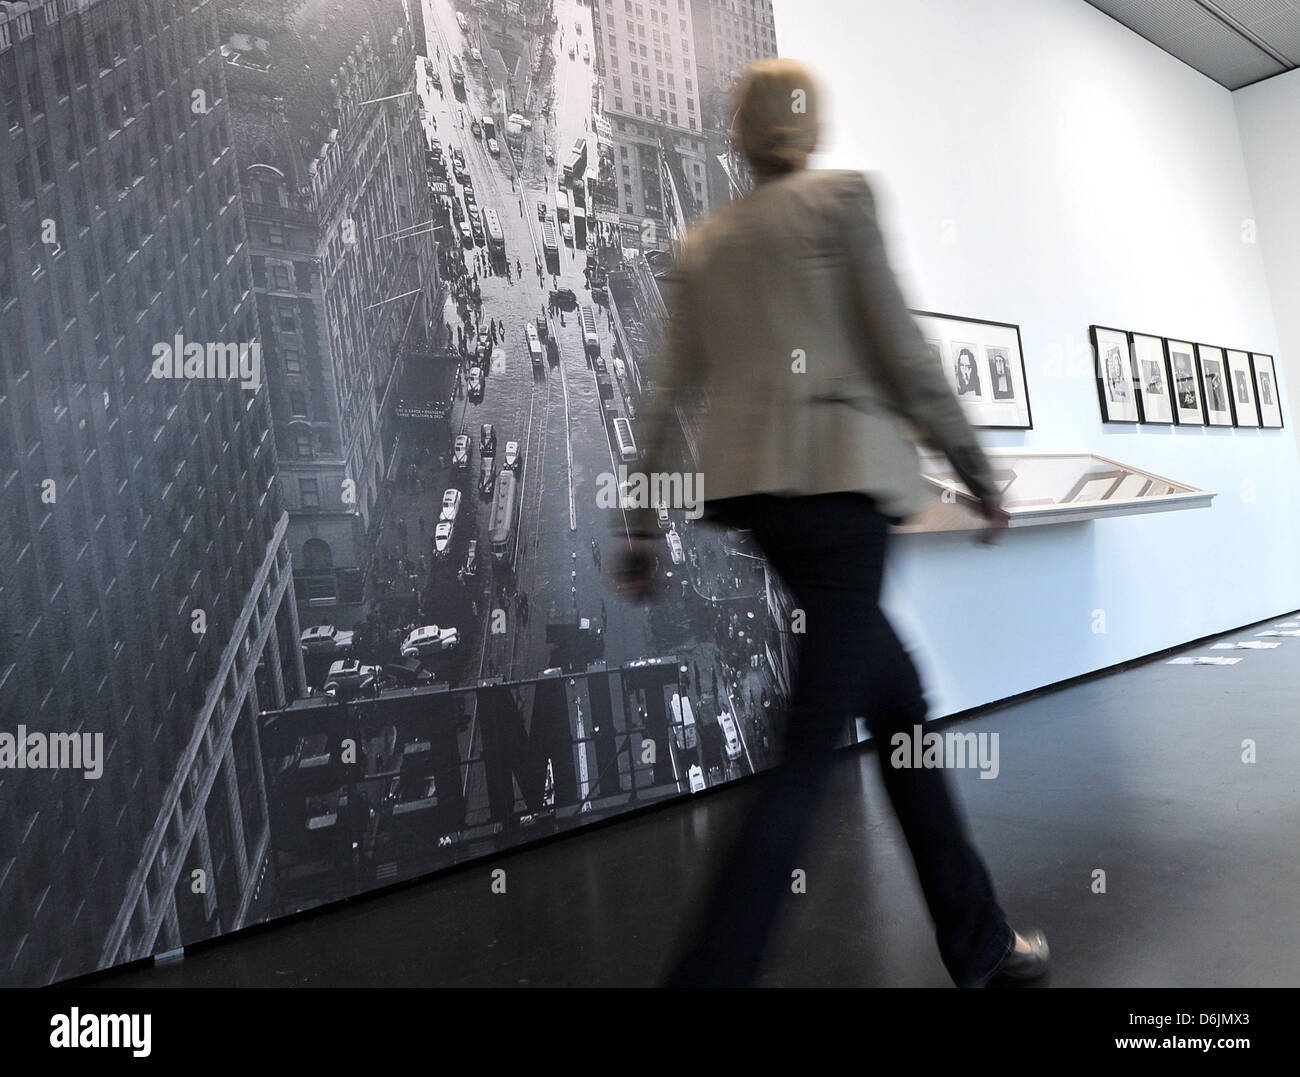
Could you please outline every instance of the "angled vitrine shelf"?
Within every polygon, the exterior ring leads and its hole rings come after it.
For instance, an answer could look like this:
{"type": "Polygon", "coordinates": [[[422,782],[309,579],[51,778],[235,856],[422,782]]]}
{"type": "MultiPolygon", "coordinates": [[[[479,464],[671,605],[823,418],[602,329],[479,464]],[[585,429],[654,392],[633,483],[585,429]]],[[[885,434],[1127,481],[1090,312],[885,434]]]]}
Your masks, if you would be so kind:
{"type": "MultiPolygon", "coordinates": [[[[1125,515],[1208,507],[1216,494],[1107,458],[1087,453],[1040,453],[1021,450],[992,450],[988,452],[1012,527],[1083,521],[1125,515]]],[[[944,457],[922,454],[922,475],[934,490],[934,505],[895,529],[903,533],[976,530],[984,526],[976,502],[944,457]]]]}

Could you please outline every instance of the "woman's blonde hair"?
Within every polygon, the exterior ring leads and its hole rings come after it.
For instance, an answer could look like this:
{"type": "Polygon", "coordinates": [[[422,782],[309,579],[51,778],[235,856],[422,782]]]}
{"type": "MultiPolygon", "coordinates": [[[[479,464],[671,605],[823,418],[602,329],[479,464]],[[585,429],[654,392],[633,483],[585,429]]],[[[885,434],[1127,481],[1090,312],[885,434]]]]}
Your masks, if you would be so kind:
{"type": "Polygon", "coordinates": [[[734,136],[742,152],[756,172],[769,174],[793,171],[803,168],[817,144],[819,132],[818,93],[812,72],[804,63],[787,58],[769,58],[747,65],[735,92],[734,136]]]}

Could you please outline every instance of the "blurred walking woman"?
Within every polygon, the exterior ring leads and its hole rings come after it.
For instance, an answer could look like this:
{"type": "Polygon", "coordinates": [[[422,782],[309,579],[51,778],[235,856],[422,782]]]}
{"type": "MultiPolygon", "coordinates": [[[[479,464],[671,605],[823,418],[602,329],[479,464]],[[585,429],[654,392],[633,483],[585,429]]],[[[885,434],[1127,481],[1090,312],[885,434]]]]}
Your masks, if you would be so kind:
{"type": "MultiPolygon", "coordinates": [[[[930,504],[907,425],[944,453],[981,506],[988,540],[1006,522],[987,458],[912,317],[889,265],[868,181],[857,172],[806,169],[818,137],[818,93],[808,68],[781,58],[751,65],[737,90],[735,134],[757,180],[751,193],[704,219],[689,235],[681,258],[664,368],[647,416],[643,468],[648,475],[682,469],[664,457],[676,404],[708,401],[697,435],[708,519],[750,531],[805,615],[798,643],[798,676],[780,765],[764,777],[702,913],[667,981],[672,986],[740,986],[753,982],[772,926],[829,776],[833,753],[853,717],[867,719],[886,786],[911,852],[945,966],[958,986],[982,986],[997,978],[1032,978],[1046,971],[1049,953],[1040,931],[1017,935],[1007,922],[942,770],[891,768],[890,735],[923,723],[927,709],[916,669],[878,605],[889,526],[930,504]]],[[[631,513],[631,538],[616,577],[625,595],[644,598],[652,592],[659,537],[653,507],[631,513]]]]}

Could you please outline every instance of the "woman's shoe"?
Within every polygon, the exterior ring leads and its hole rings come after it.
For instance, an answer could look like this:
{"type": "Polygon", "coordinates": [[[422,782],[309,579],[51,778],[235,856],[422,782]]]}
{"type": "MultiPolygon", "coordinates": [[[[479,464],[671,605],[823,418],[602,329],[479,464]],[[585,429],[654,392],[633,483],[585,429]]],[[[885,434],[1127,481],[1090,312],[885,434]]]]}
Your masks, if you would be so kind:
{"type": "Polygon", "coordinates": [[[1022,983],[1041,978],[1050,970],[1050,953],[1046,937],[1040,929],[1032,929],[1020,935],[1028,944],[1029,952],[1019,952],[1014,946],[991,976],[988,985],[1022,983]]]}

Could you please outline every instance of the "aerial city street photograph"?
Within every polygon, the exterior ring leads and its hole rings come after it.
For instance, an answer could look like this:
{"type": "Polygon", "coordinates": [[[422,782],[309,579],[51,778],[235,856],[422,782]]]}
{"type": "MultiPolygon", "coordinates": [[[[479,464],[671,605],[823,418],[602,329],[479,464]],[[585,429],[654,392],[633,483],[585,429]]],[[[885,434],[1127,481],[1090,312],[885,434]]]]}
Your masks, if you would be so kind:
{"type": "MultiPolygon", "coordinates": [[[[728,90],[745,63],[778,53],[770,3],[687,0],[56,0],[0,4],[0,91],[15,182],[0,181],[0,716],[14,758],[0,776],[0,985],[42,985],[155,955],[733,781],[773,766],[791,680],[790,599],[747,531],[703,526],[689,500],[657,508],[656,602],[623,602],[611,580],[659,362],[678,244],[693,220],[744,193],[750,181],[728,138],[728,90]]],[[[683,476],[702,472],[691,404],[674,414],[667,460],[683,476]]]]}

